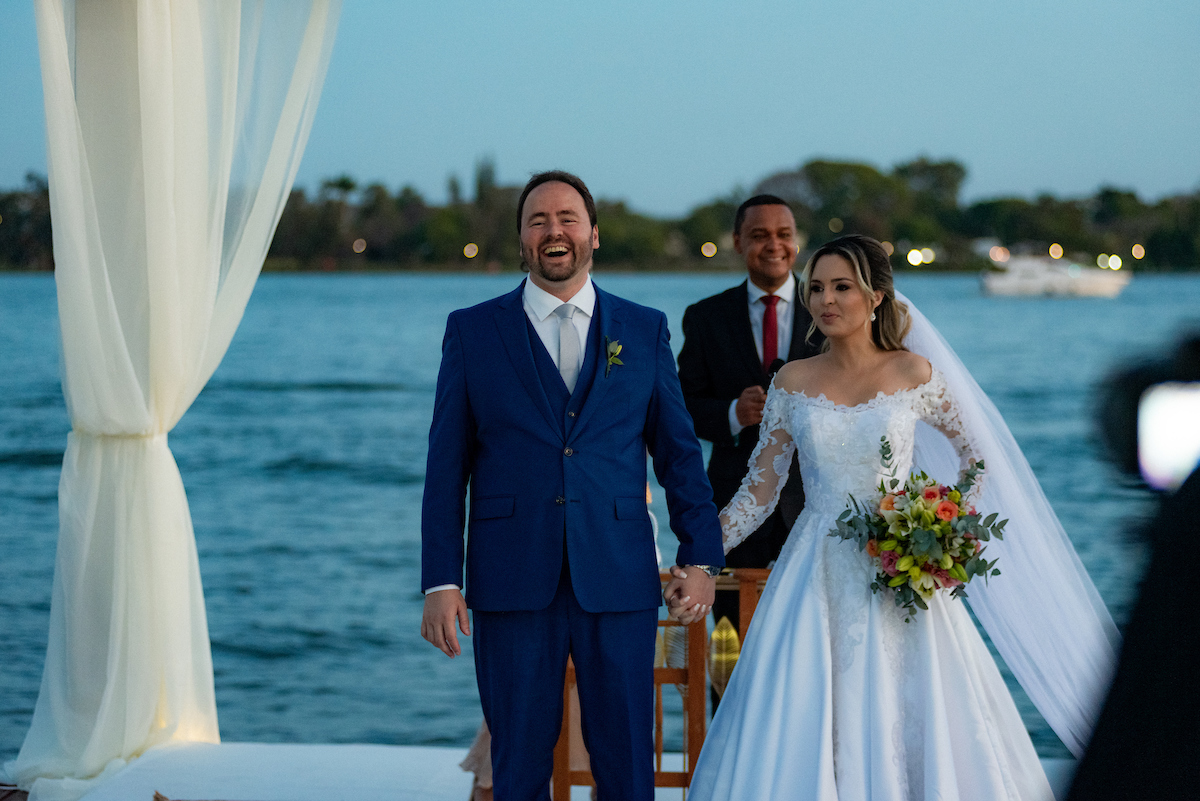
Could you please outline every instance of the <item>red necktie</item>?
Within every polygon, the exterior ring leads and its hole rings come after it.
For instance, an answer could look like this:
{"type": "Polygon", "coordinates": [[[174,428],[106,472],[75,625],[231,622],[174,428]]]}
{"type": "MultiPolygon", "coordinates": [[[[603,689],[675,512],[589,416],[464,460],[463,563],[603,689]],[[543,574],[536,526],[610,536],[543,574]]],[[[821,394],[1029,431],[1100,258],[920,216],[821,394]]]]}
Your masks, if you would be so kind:
{"type": "Polygon", "coordinates": [[[762,298],[765,307],[763,321],[763,343],[762,351],[764,372],[768,372],[772,363],[777,359],[778,349],[778,337],[776,313],[776,305],[780,298],[773,295],[767,295],[762,298]]]}

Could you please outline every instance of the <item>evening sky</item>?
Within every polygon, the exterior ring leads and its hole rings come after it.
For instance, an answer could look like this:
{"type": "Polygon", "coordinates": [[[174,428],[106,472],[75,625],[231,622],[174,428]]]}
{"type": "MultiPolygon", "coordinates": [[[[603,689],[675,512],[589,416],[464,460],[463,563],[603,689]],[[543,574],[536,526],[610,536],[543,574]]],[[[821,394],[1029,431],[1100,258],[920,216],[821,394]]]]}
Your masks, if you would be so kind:
{"type": "MultiPolygon", "coordinates": [[[[958,159],[968,168],[966,199],[1012,195],[1086,196],[1104,184],[1133,189],[1145,199],[1200,189],[1200,46],[1200,5],[1193,0],[927,2],[868,0],[841,2],[626,2],[527,4],[441,0],[435,3],[345,0],[334,56],[297,184],[314,190],[324,178],[347,172],[362,184],[378,180],[393,190],[410,183],[434,202],[445,202],[447,176],[457,174],[468,189],[475,164],[484,156],[494,159],[501,183],[521,183],[532,171],[557,167],[579,172],[599,196],[626,200],[639,211],[671,216],[814,158],[863,161],[884,168],[920,156],[958,159]]],[[[44,126],[32,0],[0,0],[0,189],[20,187],[28,170],[45,171],[44,126]]]]}

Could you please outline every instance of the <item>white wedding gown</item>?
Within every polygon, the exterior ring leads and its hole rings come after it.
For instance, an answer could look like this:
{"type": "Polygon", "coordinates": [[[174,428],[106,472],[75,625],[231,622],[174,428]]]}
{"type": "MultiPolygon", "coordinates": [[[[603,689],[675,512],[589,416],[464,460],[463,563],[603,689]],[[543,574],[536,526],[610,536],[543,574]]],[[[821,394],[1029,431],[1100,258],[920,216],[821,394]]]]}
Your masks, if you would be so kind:
{"type": "Polygon", "coordinates": [[[973,453],[941,374],[935,370],[928,383],[850,407],[772,387],[751,472],[723,514],[727,550],[757,528],[776,505],[794,451],[798,454],[806,500],[763,593],[739,659],[699,757],[688,799],[859,801],[985,801],[989,799],[1053,799],[1053,795],[1026,730],[998,670],[962,602],[940,593],[908,623],[888,590],[873,595],[870,587],[876,568],[855,542],[828,536],[851,493],[860,500],[873,497],[882,475],[880,437],[890,440],[900,479],[908,475],[918,419],[944,432],[965,462],[973,453]]]}

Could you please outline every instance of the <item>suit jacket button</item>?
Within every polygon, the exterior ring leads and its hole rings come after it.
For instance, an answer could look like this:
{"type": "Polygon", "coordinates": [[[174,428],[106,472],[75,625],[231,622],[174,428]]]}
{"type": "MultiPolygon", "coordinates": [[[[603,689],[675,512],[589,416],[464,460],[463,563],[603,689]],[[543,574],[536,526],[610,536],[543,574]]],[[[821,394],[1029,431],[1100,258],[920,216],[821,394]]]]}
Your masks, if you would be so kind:
{"type": "Polygon", "coordinates": [[[555,500],[556,504],[563,505],[566,503],[565,498],[561,496],[557,496],[555,500]]]}
{"type": "Polygon", "coordinates": [[[572,418],[576,417],[576,413],[573,411],[569,411],[568,414],[568,416],[572,418]]]}
{"type": "Polygon", "coordinates": [[[570,457],[568,456],[572,456],[574,452],[572,448],[568,447],[564,449],[564,455],[570,457]]]}

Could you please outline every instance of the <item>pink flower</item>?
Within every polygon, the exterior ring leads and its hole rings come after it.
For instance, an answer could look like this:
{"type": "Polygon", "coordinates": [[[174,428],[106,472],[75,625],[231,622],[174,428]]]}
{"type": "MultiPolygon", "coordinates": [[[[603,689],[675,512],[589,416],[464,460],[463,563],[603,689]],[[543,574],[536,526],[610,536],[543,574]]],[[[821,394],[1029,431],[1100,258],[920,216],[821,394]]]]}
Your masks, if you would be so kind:
{"type": "Polygon", "coordinates": [[[957,517],[959,510],[958,505],[948,500],[944,500],[939,503],[935,509],[935,513],[936,517],[944,521],[950,521],[957,517]]]}
{"type": "Polygon", "coordinates": [[[939,487],[940,497],[945,498],[949,494],[950,490],[948,486],[943,485],[939,487]]]}
{"type": "Polygon", "coordinates": [[[952,576],[945,570],[939,567],[926,567],[925,569],[938,583],[942,588],[953,588],[963,583],[952,576]]]}
{"type": "Polygon", "coordinates": [[[941,495],[937,487],[930,486],[924,489],[922,493],[922,498],[924,501],[932,503],[940,499],[941,495]]]}
{"type": "Polygon", "coordinates": [[[889,550],[880,552],[881,565],[882,570],[890,576],[894,577],[900,573],[896,566],[899,560],[899,556],[897,552],[889,550]]]}

